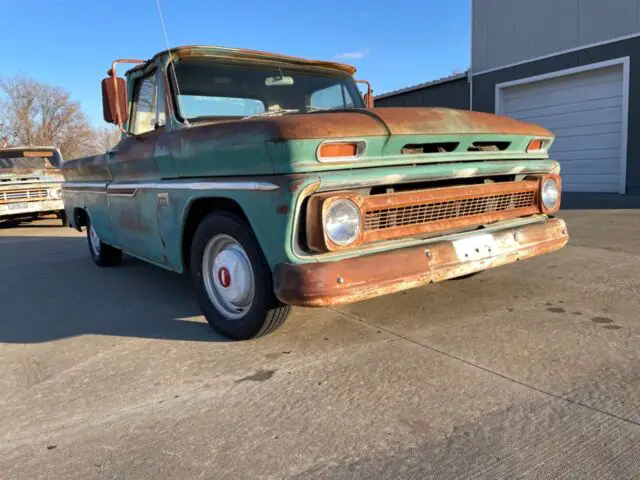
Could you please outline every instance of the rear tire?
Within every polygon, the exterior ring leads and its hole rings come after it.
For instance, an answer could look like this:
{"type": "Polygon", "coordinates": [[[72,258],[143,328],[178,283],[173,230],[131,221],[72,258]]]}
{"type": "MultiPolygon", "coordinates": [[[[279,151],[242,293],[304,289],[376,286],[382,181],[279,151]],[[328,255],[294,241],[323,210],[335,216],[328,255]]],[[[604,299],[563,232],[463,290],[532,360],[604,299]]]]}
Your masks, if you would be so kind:
{"type": "Polygon", "coordinates": [[[211,213],[202,221],[196,230],[191,247],[190,270],[199,304],[205,317],[212,328],[219,333],[235,340],[244,340],[268,334],[284,324],[291,307],[283,304],[274,296],[271,271],[251,229],[244,220],[233,213],[211,213]]]}
{"type": "Polygon", "coordinates": [[[95,264],[101,267],[109,267],[117,265],[121,263],[123,255],[121,250],[106,244],[102,242],[93,228],[88,217],[86,228],[88,245],[91,257],[95,264]]]}

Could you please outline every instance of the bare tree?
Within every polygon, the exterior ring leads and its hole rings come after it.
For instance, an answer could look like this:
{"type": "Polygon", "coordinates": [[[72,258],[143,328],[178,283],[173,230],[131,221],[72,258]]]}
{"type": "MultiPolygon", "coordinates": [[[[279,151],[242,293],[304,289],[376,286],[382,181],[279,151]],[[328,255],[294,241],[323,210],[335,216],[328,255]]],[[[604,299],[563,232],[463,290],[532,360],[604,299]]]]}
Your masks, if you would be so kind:
{"type": "Polygon", "coordinates": [[[121,134],[118,128],[112,127],[98,127],[94,129],[94,142],[96,153],[103,153],[109,150],[115,146],[120,140],[121,134]]]}
{"type": "Polygon", "coordinates": [[[79,103],[71,100],[69,92],[58,87],[47,85],[26,77],[17,77],[0,79],[0,93],[4,94],[0,99],[0,137],[6,137],[9,144],[38,146],[49,145],[58,147],[64,158],[74,158],[95,153],[96,149],[95,134],[81,108],[79,103]]]}

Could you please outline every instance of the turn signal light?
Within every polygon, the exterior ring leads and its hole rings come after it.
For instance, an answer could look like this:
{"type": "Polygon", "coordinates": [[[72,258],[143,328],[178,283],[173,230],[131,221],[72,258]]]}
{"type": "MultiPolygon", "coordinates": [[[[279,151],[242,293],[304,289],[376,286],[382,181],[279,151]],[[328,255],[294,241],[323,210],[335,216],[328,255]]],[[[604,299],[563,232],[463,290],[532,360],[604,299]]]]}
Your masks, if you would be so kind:
{"type": "Polygon", "coordinates": [[[317,152],[317,157],[319,161],[339,161],[355,159],[359,158],[364,152],[366,146],[365,142],[358,141],[360,142],[325,142],[320,145],[317,152]]]}
{"type": "Polygon", "coordinates": [[[527,153],[543,151],[545,146],[545,142],[544,139],[533,139],[528,145],[527,149],[527,153]]]}

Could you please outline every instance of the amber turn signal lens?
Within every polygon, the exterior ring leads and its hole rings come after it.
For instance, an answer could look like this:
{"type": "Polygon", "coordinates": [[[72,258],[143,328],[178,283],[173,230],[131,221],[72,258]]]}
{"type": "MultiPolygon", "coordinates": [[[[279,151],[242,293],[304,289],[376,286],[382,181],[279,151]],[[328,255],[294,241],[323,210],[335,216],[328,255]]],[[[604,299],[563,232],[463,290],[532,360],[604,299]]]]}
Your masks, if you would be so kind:
{"type": "Polygon", "coordinates": [[[328,143],[320,146],[319,152],[319,157],[322,158],[351,157],[355,157],[358,151],[358,146],[354,143],[328,143]]]}
{"type": "Polygon", "coordinates": [[[527,148],[527,152],[531,152],[542,151],[544,146],[544,141],[541,139],[533,139],[529,144],[527,148]]]}

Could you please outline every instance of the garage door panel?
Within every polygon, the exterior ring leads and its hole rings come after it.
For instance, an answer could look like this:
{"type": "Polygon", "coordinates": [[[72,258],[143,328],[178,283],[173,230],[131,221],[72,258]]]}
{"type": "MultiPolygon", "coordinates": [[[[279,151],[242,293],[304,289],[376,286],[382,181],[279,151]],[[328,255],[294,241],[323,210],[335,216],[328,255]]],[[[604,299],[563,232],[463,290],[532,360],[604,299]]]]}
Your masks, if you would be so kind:
{"type": "Polygon", "coordinates": [[[601,124],[597,124],[581,126],[566,126],[554,128],[553,133],[558,137],[564,138],[568,137],[584,135],[593,135],[605,133],[617,133],[621,131],[621,121],[613,122],[601,124]]]}
{"type": "Polygon", "coordinates": [[[537,106],[524,111],[518,112],[510,111],[514,114],[520,113],[519,119],[530,121],[534,121],[539,118],[544,118],[568,113],[583,112],[589,112],[607,108],[620,108],[623,100],[621,95],[600,99],[596,99],[582,102],[578,101],[570,103],[551,105],[553,106],[537,106]]]}
{"type": "Polygon", "coordinates": [[[621,111],[620,107],[612,107],[587,111],[577,110],[573,112],[545,117],[539,117],[529,120],[530,122],[543,124],[547,128],[552,130],[558,127],[575,126],[573,127],[595,125],[605,123],[612,123],[621,120],[621,111]]]}
{"type": "Polygon", "coordinates": [[[570,163],[571,161],[590,160],[594,162],[598,161],[604,158],[616,158],[619,162],[619,149],[589,149],[583,150],[577,149],[572,151],[560,152],[554,152],[553,146],[549,156],[553,159],[560,160],[556,157],[561,157],[563,161],[570,163]]]}
{"type": "Polygon", "coordinates": [[[528,111],[532,104],[541,107],[550,107],[558,105],[563,105],[572,104],[577,102],[592,101],[609,98],[621,97],[619,81],[610,81],[605,83],[593,85],[583,85],[574,89],[567,89],[560,91],[544,91],[537,93],[520,96],[519,98],[509,98],[507,105],[508,109],[515,113],[528,111]]]}
{"type": "Polygon", "coordinates": [[[620,65],[590,71],[538,81],[521,85],[510,96],[510,98],[520,98],[524,96],[542,93],[556,92],[560,92],[577,89],[585,85],[601,85],[618,81],[620,77],[621,67],[620,65]]]}
{"type": "MultiPolygon", "coordinates": [[[[550,150],[550,153],[556,155],[560,153],[576,150],[603,149],[615,149],[619,148],[621,138],[619,133],[606,133],[608,134],[588,135],[581,135],[565,137],[557,137],[550,150]]],[[[619,156],[619,149],[616,155],[619,156]]]]}
{"type": "Polygon", "coordinates": [[[607,67],[509,87],[501,91],[501,111],[511,117],[541,125],[553,132],[556,137],[550,152],[550,157],[560,162],[564,188],[568,191],[615,192],[619,190],[621,171],[620,161],[623,141],[623,99],[622,65],[607,67]]]}

